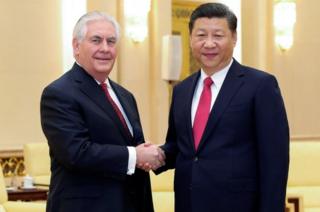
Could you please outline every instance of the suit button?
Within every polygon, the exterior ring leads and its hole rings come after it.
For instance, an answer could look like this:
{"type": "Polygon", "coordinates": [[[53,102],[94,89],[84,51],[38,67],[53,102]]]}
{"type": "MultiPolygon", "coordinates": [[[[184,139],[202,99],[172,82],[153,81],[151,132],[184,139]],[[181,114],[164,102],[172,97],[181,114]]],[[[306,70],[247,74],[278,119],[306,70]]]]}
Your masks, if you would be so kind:
{"type": "Polygon", "coordinates": [[[194,162],[197,162],[198,161],[198,157],[196,157],[198,156],[194,157],[194,162]]]}

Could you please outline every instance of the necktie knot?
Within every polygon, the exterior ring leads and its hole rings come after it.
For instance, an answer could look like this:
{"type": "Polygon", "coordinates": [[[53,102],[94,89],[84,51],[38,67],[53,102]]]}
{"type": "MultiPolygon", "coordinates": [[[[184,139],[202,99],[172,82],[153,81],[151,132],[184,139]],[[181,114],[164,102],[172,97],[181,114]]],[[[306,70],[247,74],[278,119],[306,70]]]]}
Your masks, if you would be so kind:
{"type": "Polygon", "coordinates": [[[207,77],[206,79],[205,77],[204,84],[206,87],[210,87],[213,83],[212,79],[210,78],[212,77],[207,77]]]}
{"type": "Polygon", "coordinates": [[[104,92],[105,91],[107,90],[107,86],[106,83],[101,83],[100,85],[104,92]]]}

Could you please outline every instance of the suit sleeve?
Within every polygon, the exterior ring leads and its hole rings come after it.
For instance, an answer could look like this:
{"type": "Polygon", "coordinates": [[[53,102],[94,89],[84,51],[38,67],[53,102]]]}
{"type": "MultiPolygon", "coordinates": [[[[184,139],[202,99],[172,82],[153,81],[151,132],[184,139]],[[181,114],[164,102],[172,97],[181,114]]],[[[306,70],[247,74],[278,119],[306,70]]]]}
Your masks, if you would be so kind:
{"type": "Polygon", "coordinates": [[[255,117],[258,152],[260,184],[260,193],[259,198],[260,208],[259,212],[283,212],[285,205],[286,188],[289,162],[289,130],[287,118],[283,100],[276,80],[273,76],[269,76],[263,79],[257,91],[255,101],[255,117]]]}
{"type": "Polygon", "coordinates": [[[169,169],[171,169],[175,168],[175,163],[178,151],[177,142],[177,135],[175,125],[174,114],[175,88],[173,92],[172,98],[169,115],[168,127],[165,144],[160,147],[164,150],[166,157],[166,165],[162,167],[155,171],[156,174],[158,174],[169,169]]]}
{"type": "Polygon", "coordinates": [[[41,103],[40,107],[41,111],[41,122],[44,133],[47,138],[50,149],[51,156],[60,164],[71,171],[87,172],[94,173],[105,176],[116,177],[125,175],[128,167],[128,150],[126,146],[103,144],[90,141],[90,133],[86,124],[86,122],[81,114],[81,106],[75,101],[73,97],[68,95],[52,86],[46,88],[43,92],[41,99],[41,103]]]}

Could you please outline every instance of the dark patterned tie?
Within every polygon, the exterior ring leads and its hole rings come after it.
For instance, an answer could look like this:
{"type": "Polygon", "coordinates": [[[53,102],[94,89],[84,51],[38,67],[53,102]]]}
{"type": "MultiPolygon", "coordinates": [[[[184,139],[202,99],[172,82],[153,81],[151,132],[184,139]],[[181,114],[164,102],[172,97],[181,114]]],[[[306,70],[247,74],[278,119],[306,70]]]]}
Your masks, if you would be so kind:
{"type": "Polygon", "coordinates": [[[130,139],[131,137],[132,139],[132,134],[130,132],[126,122],[123,115],[120,110],[119,108],[113,100],[110,95],[108,91],[106,83],[101,83],[100,85],[106,96],[108,101],[110,102],[113,108],[121,122],[126,132],[130,139]]]}

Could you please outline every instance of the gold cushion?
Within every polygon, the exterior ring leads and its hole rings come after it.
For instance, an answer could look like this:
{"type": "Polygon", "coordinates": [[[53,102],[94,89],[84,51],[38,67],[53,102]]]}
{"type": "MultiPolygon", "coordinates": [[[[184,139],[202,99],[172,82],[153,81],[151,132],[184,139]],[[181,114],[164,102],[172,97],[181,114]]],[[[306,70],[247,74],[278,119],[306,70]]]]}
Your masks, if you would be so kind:
{"type": "Polygon", "coordinates": [[[303,199],[303,207],[305,212],[320,212],[320,169],[318,168],[320,161],[320,141],[294,141],[290,143],[290,161],[287,194],[292,195],[290,194],[301,196],[303,199]]]}
{"type": "Polygon", "coordinates": [[[320,141],[301,141],[297,142],[290,142],[290,162],[289,173],[288,186],[320,186],[320,169],[316,167],[318,167],[320,163],[320,141]]]}
{"type": "Polygon", "coordinates": [[[3,171],[1,165],[0,166],[0,204],[1,204],[7,201],[8,199],[7,191],[6,190],[6,186],[3,174],[3,171]]]}
{"type": "Polygon", "coordinates": [[[150,174],[151,177],[152,191],[153,198],[154,208],[156,212],[174,212],[174,197],[173,186],[174,170],[169,170],[167,171],[162,173],[158,175],[155,175],[152,171],[150,174]]]}
{"type": "Polygon", "coordinates": [[[152,172],[150,172],[151,181],[152,185],[152,190],[155,191],[169,191],[173,192],[173,186],[174,170],[170,169],[172,170],[168,170],[158,175],[156,175],[152,172]]]}
{"type": "Polygon", "coordinates": [[[154,208],[155,212],[174,212],[174,192],[162,192],[158,191],[152,193],[153,197],[154,208]]]}
{"type": "MultiPolygon", "coordinates": [[[[320,185],[318,186],[292,186],[287,188],[287,193],[290,194],[295,194],[303,197],[303,203],[305,207],[319,207],[320,209],[320,185]]],[[[318,211],[320,212],[320,210],[318,211]]]]}
{"type": "Polygon", "coordinates": [[[304,212],[320,212],[320,207],[318,208],[308,208],[304,209],[304,212]]]}
{"type": "Polygon", "coordinates": [[[6,212],[45,212],[46,208],[46,204],[42,202],[23,202],[9,201],[3,204],[6,212]]]}
{"type": "MultiPolygon", "coordinates": [[[[43,142],[38,142],[40,143],[28,143],[24,145],[24,157],[26,170],[27,174],[37,179],[38,176],[47,176],[47,178],[50,178],[50,163],[49,148],[47,143],[43,142]]],[[[35,183],[41,183],[36,181],[35,179],[35,183]]],[[[44,181],[48,182],[50,181],[46,180],[44,181]]]]}

